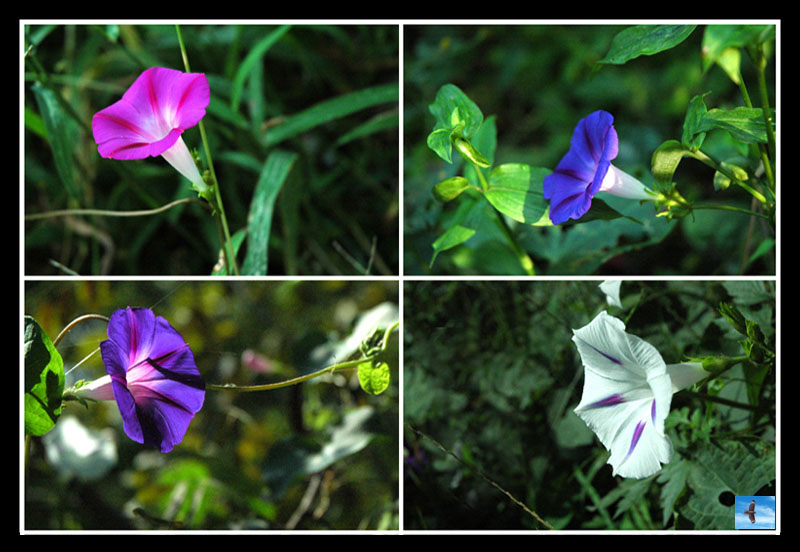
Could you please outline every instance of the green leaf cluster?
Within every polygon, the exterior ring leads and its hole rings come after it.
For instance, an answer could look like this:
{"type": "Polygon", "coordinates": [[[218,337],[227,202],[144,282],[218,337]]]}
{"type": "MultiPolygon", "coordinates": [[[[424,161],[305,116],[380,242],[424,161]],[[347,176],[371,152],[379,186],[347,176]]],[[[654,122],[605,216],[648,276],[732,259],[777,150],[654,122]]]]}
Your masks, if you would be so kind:
{"type": "MultiPolygon", "coordinates": [[[[464,176],[457,175],[449,177],[435,184],[432,191],[434,198],[444,203],[461,198],[461,203],[444,233],[433,242],[433,255],[430,262],[431,267],[439,254],[464,243],[474,236],[482,226],[493,226],[501,231],[512,254],[517,256],[523,269],[530,267],[531,263],[511,234],[503,217],[522,224],[537,227],[553,227],[549,217],[549,204],[543,195],[543,180],[552,170],[521,163],[493,164],[497,142],[497,131],[495,117],[485,118],[478,105],[454,84],[445,84],[438,91],[428,111],[435,116],[434,128],[427,138],[427,146],[447,163],[454,164],[452,152],[455,148],[465,163],[464,176]]],[[[587,223],[596,220],[611,220],[624,216],[598,197],[588,215],[569,224],[587,223]]]]}

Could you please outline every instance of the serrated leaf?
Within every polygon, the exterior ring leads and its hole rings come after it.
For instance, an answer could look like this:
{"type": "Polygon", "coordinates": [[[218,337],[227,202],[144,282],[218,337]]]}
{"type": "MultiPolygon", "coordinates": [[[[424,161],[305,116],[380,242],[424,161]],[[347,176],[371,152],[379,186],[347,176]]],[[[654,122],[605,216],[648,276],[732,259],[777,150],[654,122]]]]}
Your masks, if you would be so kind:
{"type": "Polygon", "coordinates": [[[694,524],[695,529],[734,529],[734,519],[732,507],[724,505],[719,499],[722,494],[728,492],[736,496],[754,495],[760,488],[770,483],[775,477],[775,452],[773,447],[763,451],[736,441],[728,441],[720,443],[701,443],[690,459],[691,464],[686,484],[693,491],[686,504],[679,511],[694,524]]]}

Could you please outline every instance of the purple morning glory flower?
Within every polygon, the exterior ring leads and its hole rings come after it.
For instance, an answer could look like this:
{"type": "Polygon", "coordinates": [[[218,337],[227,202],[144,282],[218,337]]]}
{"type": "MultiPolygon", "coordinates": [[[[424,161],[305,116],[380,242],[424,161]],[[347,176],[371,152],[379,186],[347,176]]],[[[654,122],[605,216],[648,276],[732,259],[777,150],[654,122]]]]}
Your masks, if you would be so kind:
{"type": "Polygon", "coordinates": [[[122,419],[124,432],[133,440],[148,446],[158,447],[163,452],[168,452],[182,440],[193,417],[203,406],[206,385],[196,366],[193,353],[180,334],[162,316],[155,316],[150,309],[130,307],[113,312],[107,330],[109,339],[100,343],[101,353],[108,375],[80,388],[81,396],[98,400],[116,400],[122,419]]]}
{"type": "Polygon", "coordinates": [[[205,115],[210,99],[210,88],[206,76],[201,73],[186,73],[168,68],[154,67],[144,71],[118,101],[95,114],[92,121],[92,130],[100,155],[105,158],[129,160],[161,155],[182,174],[201,190],[206,187],[181,136],[183,131],[196,125],[205,115]]]}
{"type": "Polygon", "coordinates": [[[613,166],[611,162],[618,155],[618,136],[613,124],[614,118],[609,112],[599,110],[580,120],[575,129],[571,141],[570,149],[551,174],[545,177],[543,184],[543,196],[551,201],[549,215],[553,224],[559,224],[571,218],[577,220],[590,209],[592,199],[595,194],[602,191],[628,198],[646,200],[655,198],[641,182],[613,166]]]}

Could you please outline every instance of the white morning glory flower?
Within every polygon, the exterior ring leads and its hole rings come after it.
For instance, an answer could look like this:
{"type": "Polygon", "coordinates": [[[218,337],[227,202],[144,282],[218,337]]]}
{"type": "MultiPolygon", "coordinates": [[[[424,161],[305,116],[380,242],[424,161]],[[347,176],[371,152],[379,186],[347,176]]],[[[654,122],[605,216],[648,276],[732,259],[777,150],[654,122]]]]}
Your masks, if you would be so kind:
{"type": "Polygon", "coordinates": [[[605,280],[599,284],[599,287],[603,293],[605,293],[608,304],[617,307],[622,308],[620,297],[621,280],[605,280]]]}
{"type": "Polygon", "coordinates": [[[611,454],[609,461],[613,468],[613,475],[638,479],[648,477],[661,470],[661,465],[670,462],[673,452],[672,443],[664,433],[664,422],[669,412],[673,393],[698,381],[707,375],[700,363],[690,363],[667,365],[655,347],[638,337],[625,332],[625,323],[603,311],[588,325],[573,331],[573,338],[585,369],[584,387],[581,400],[575,411],[594,432],[611,454]]]}

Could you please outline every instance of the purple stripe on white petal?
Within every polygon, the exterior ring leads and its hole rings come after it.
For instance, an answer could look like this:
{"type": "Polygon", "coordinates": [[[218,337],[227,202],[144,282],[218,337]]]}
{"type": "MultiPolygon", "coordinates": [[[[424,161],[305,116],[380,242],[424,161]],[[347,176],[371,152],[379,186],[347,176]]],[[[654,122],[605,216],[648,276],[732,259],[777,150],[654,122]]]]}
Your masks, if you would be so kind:
{"type": "Polygon", "coordinates": [[[616,393],[604,398],[600,400],[594,402],[588,405],[589,408],[605,407],[614,406],[624,402],[624,398],[620,394],[616,393]]]}
{"type": "Polygon", "coordinates": [[[591,348],[612,362],[618,365],[622,366],[624,364],[619,360],[598,349],[590,344],[587,343],[591,348]]]}
{"type": "Polygon", "coordinates": [[[626,456],[626,458],[630,456],[633,452],[640,438],[642,433],[645,426],[645,421],[640,421],[637,425],[634,432],[629,450],[626,456]]]}
{"type": "Polygon", "coordinates": [[[653,423],[654,424],[655,424],[656,418],[656,401],[657,400],[653,399],[651,407],[651,419],[653,423]]]}

